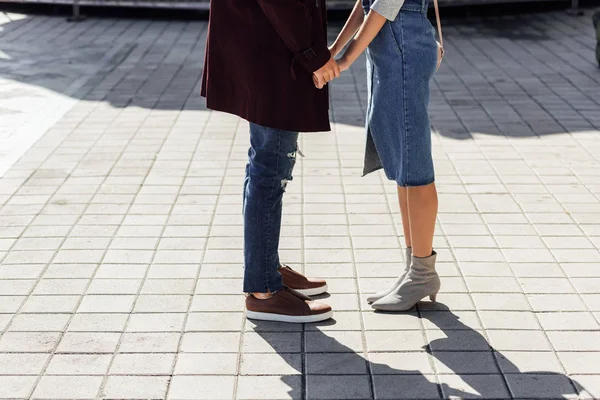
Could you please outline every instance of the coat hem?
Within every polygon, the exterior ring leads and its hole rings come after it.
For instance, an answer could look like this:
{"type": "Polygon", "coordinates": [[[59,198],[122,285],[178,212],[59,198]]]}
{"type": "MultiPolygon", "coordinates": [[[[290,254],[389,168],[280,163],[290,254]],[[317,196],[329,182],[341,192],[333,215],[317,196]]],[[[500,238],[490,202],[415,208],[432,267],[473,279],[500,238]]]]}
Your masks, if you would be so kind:
{"type": "Polygon", "coordinates": [[[214,111],[224,112],[230,114],[235,115],[249,122],[266,127],[293,132],[326,132],[331,131],[331,127],[329,121],[310,127],[309,126],[286,124],[278,121],[266,120],[254,117],[237,109],[237,107],[230,107],[222,105],[216,105],[211,103],[207,97],[207,108],[214,111]]]}

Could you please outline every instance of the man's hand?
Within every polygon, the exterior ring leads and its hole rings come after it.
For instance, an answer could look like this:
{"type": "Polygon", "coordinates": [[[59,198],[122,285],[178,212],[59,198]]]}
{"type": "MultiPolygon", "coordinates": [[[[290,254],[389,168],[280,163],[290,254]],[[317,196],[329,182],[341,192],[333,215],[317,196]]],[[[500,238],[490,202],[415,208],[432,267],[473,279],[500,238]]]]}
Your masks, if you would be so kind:
{"type": "Polygon", "coordinates": [[[340,69],[336,61],[331,57],[329,61],[322,67],[318,70],[313,73],[313,80],[315,85],[318,89],[322,89],[328,82],[340,76],[340,69]]]}

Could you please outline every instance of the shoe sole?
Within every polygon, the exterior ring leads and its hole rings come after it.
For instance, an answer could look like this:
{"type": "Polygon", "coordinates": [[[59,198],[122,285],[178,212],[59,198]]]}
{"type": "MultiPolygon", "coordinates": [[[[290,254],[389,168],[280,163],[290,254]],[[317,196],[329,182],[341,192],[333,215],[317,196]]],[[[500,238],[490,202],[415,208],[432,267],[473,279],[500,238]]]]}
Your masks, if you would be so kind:
{"type": "Polygon", "coordinates": [[[319,295],[324,293],[328,291],[328,286],[326,285],[324,286],[315,288],[305,289],[297,289],[291,288],[298,292],[306,296],[314,296],[319,295]]]}
{"type": "Polygon", "coordinates": [[[278,314],[270,313],[266,313],[251,311],[247,311],[247,318],[255,320],[271,321],[275,322],[294,323],[311,323],[324,321],[330,319],[333,315],[333,310],[326,313],[304,316],[294,316],[278,314]]]}
{"type": "Polygon", "coordinates": [[[388,308],[384,308],[387,306],[378,306],[375,304],[371,304],[372,308],[375,310],[379,311],[398,312],[403,312],[411,310],[414,307],[424,299],[428,297],[429,297],[431,303],[436,303],[437,293],[434,294],[425,296],[421,299],[409,307],[403,306],[405,307],[396,307],[393,305],[388,305],[388,308]]]}

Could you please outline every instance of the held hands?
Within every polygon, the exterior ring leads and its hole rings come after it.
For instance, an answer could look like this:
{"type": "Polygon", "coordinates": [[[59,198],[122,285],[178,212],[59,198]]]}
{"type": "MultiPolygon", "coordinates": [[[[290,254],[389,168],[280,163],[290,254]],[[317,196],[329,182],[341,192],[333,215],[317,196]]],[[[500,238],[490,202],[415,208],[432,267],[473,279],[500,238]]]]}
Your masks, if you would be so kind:
{"type": "Polygon", "coordinates": [[[341,72],[345,71],[350,68],[351,63],[344,56],[336,61],[333,57],[335,57],[338,52],[334,52],[332,48],[330,48],[332,54],[332,58],[321,68],[313,73],[313,82],[318,89],[322,89],[328,82],[336,78],[340,77],[341,72]]]}
{"type": "Polygon", "coordinates": [[[322,89],[328,82],[340,76],[340,69],[336,61],[331,57],[329,61],[323,66],[319,69],[313,73],[313,81],[315,85],[318,89],[322,89]]]}

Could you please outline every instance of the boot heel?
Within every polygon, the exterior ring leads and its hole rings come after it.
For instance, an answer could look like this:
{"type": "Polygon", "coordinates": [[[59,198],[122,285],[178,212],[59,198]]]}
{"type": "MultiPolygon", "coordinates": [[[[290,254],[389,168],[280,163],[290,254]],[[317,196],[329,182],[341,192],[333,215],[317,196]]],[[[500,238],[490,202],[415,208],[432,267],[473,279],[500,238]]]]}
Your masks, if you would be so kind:
{"type": "Polygon", "coordinates": [[[429,296],[429,297],[431,301],[431,302],[435,303],[436,302],[437,294],[438,293],[435,293],[429,296]]]}

